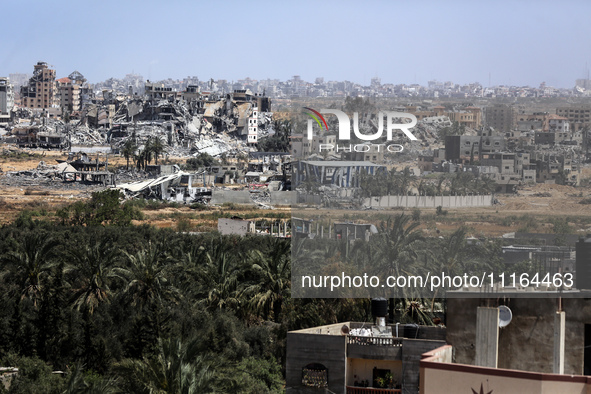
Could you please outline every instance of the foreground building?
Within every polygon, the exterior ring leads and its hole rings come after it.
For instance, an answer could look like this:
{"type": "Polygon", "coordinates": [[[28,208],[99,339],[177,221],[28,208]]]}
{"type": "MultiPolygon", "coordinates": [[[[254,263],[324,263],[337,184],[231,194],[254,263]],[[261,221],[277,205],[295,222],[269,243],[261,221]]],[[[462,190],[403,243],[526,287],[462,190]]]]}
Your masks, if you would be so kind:
{"type": "Polygon", "coordinates": [[[445,328],[410,325],[372,325],[372,323],[347,322],[288,332],[287,341],[286,392],[290,394],[317,393],[320,388],[336,394],[354,394],[419,393],[419,363],[421,354],[445,345],[445,328]]]}

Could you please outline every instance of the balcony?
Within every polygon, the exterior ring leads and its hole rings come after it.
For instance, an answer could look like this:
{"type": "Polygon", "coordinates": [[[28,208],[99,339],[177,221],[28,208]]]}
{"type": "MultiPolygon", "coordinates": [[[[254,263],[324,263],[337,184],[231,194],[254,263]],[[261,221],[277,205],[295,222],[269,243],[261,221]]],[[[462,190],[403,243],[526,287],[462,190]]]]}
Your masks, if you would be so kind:
{"type": "Polygon", "coordinates": [[[368,387],[368,388],[348,386],[346,388],[346,394],[395,394],[402,393],[401,389],[374,388],[368,387]]]}
{"type": "Polygon", "coordinates": [[[370,345],[385,346],[402,346],[402,338],[392,337],[375,337],[357,336],[353,336],[349,335],[347,338],[347,343],[350,345],[359,345],[366,346],[370,345]]]}
{"type": "Polygon", "coordinates": [[[347,357],[354,358],[377,359],[402,360],[402,354],[403,338],[393,337],[376,337],[354,336],[347,336],[347,357]]]}

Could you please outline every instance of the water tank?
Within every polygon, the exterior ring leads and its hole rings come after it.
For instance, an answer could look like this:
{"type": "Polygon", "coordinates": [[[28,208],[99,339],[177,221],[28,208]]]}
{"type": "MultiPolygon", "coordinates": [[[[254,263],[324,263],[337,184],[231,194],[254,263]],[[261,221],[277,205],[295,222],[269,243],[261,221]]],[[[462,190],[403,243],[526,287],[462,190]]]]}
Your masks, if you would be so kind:
{"type": "Polygon", "coordinates": [[[419,325],[415,324],[406,324],[404,327],[404,337],[407,338],[416,339],[418,336],[419,329],[419,325]]]}
{"type": "Polygon", "coordinates": [[[587,234],[586,238],[581,238],[576,244],[576,289],[591,289],[591,234],[587,234]]]}
{"type": "Polygon", "coordinates": [[[371,308],[372,316],[375,318],[380,317],[384,317],[388,315],[388,303],[387,299],[383,298],[373,298],[371,301],[371,308]]]}

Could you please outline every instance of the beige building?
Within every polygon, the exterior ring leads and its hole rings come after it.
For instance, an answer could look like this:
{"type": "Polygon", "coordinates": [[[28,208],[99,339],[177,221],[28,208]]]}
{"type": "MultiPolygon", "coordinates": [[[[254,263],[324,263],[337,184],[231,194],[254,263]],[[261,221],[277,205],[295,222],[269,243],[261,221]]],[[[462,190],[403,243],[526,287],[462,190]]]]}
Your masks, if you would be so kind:
{"type": "Polygon", "coordinates": [[[513,120],[514,116],[512,107],[508,105],[497,104],[497,105],[490,106],[484,108],[485,125],[488,127],[492,127],[495,131],[500,132],[511,132],[513,125],[513,120]]]}
{"type": "Polygon", "coordinates": [[[59,104],[59,96],[56,87],[56,82],[55,80],[56,74],[55,70],[49,69],[48,64],[44,62],[38,62],[34,67],[33,77],[29,79],[28,84],[21,87],[21,105],[24,107],[34,109],[45,109],[55,107],[59,104]]]}
{"type": "Polygon", "coordinates": [[[68,111],[70,112],[74,111],[78,111],[81,109],[80,100],[80,86],[73,81],[67,77],[56,80],[57,88],[59,95],[59,101],[62,112],[68,111]]]}
{"type": "Polygon", "coordinates": [[[14,94],[13,87],[10,82],[9,78],[0,78],[0,123],[5,123],[11,121],[11,112],[13,108],[14,104],[14,94]]]}
{"type": "Polygon", "coordinates": [[[570,125],[571,131],[579,131],[586,126],[588,127],[591,126],[591,106],[587,105],[573,105],[566,107],[558,107],[556,110],[556,114],[567,119],[570,125]]]}

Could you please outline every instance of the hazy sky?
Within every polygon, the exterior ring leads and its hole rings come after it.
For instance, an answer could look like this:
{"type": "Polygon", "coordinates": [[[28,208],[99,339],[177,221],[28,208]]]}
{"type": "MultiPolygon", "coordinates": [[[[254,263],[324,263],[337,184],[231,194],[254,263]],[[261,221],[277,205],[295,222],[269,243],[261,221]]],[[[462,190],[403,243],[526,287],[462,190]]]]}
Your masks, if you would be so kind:
{"type": "Polygon", "coordinates": [[[295,74],[312,83],[317,76],[329,80],[348,80],[368,85],[373,76],[381,77],[382,83],[425,83],[433,79],[460,83],[479,82],[486,86],[500,84],[537,86],[543,81],[554,87],[573,87],[575,79],[586,76],[586,63],[591,67],[591,3],[586,1],[396,1],[291,1],[242,1],[206,2],[173,0],[113,1],[6,1],[0,6],[4,36],[0,61],[0,77],[16,72],[31,73],[36,61],[45,61],[54,66],[59,79],[78,69],[92,83],[134,72],[152,80],[196,76],[203,80],[211,78],[233,80],[245,78],[288,80],[295,74]]]}

